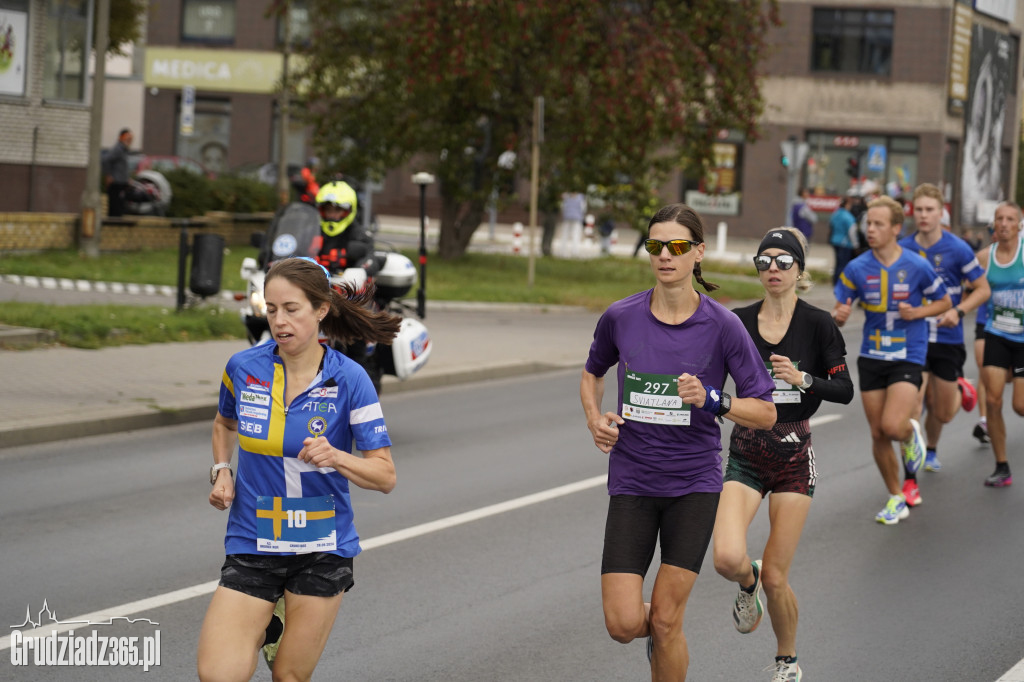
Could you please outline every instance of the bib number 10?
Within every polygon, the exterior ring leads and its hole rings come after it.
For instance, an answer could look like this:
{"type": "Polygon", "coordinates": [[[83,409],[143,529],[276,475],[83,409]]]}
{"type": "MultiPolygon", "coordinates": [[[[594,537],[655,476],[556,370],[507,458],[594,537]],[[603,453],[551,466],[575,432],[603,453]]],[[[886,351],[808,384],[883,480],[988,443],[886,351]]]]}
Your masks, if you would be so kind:
{"type": "Polygon", "coordinates": [[[302,528],[306,527],[307,517],[306,509],[298,509],[296,510],[287,510],[287,524],[289,528],[302,528]]]}

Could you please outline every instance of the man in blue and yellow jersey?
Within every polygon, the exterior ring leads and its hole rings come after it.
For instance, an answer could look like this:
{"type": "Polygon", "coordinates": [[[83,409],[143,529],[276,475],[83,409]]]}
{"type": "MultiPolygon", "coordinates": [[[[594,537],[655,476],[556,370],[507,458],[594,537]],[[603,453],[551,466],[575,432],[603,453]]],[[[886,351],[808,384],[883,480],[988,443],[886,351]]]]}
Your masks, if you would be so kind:
{"type": "Polygon", "coordinates": [[[849,319],[854,299],[865,312],[863,339],[858,359],[859,379],[863,407],[871,430],[873,455],[890,496],[885,506],[874,518],[880,523],[892,525],[907,517],[909,510],[899,482],[899,466],[892,444],[893,439],[901,442],[905,469],[914,474],[924,462],[926,449],[921,426],[913,417],[928,347],[928,318],[944,312],[952,306],[942,280],[928,262],[916,254],[900,247],[897,241],[904,219],[904,212],[899,203],[887,196],[869,202],[866,223],[868,251],[851,261],[841,274],[833,290],[837,301],[832,314],[840,327],[849,319]]]}
{"type": "MultiPolygon", "coordinates": [[[[976,390],[964,379],[963,368],[966,357],[962,320],[965,314],[976,309],[988,299],[990,292],[985,273],[967,242],[942,227],[943,206],[941,190],[933,184],[925,183],[915,189],[913,197],[914,215],[917,232],[899,241],[902,247],[925,258],[943,280],[953,307],[936,317],[928,319],[929,331],[928,348],[920,398],[927,409],[924,424],[927,446],[924,470],[936,472],[942,468],[937,456],[937,445],[944,425],[952,420],[961,405],[970,411],[977,400],[976,390]],[[963,297],[963,284],[966,280],[972,291],[963,297]]],[[[913,474],[909,474],[903,488],[909,507],[921,504],[921,497],[913,474]]]]}

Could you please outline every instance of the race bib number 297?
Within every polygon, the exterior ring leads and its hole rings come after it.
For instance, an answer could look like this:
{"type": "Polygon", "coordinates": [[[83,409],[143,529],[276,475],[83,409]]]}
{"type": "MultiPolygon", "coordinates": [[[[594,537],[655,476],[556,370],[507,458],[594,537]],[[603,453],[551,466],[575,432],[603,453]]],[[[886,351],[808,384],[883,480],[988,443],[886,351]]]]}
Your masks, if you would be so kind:
{"type": "Polygon", "coordinates": [[[676,379],[675,375],[648,374],[627,370],[624,375],[622,414],[623,418],[632,421],[670,425],[690,425],[690,405],[684,404],[678,394],[676,379]]]}

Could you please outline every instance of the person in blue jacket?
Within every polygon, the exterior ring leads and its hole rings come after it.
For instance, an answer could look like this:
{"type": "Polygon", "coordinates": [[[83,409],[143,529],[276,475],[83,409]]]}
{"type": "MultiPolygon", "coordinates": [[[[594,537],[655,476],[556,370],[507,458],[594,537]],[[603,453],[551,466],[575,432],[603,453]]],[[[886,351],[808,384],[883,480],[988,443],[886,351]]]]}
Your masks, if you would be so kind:
{"type": "Polygon", "coordinates": [[[220,510],[229,509],[221,579],[208,608],[199,639],[198,668],[200,680],[249,679],[255,670],[258,649],[276,639],[269,660],[275,679],[310,679],[326,644],[344,593],[353,586],[353,559],[360,551],[348,485],[389,493],[397,482],[390,440],[376,392],[364,368],[319,340],[321,330],[330,341],[358,338],[387,343],[397,334],[400,318],[366,308],[372,289],[355,296],[332,288],[327,270],[309,258],[290,258],[276,262],[267,273],[264,291],[273,343],[258,345],[232,355],[224,372],[213,430],[210,504],[220,510]],[[238,454],[237,474],[233,479],[230,464],[233,450],[238,454]],[[283,620],[273,633],[268,626],[276,618],[283,620]],[[274,608],[283,595],[283,610],[274,608]]]}

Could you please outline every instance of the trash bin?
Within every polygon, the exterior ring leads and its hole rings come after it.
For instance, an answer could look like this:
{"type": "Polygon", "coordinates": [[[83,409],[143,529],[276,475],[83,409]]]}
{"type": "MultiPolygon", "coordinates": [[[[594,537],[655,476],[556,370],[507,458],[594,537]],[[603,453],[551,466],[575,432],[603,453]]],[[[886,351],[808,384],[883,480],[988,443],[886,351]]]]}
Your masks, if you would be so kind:
{"type": "Polygon", "coordinates": [[[217,234],[198,234],[193,239],[191,268],[189,284],[189,289],[195,294],[201,297],[212,296],[220,292],[222,272],[223,255],[225,244],[224,238],[217,234]]]}

